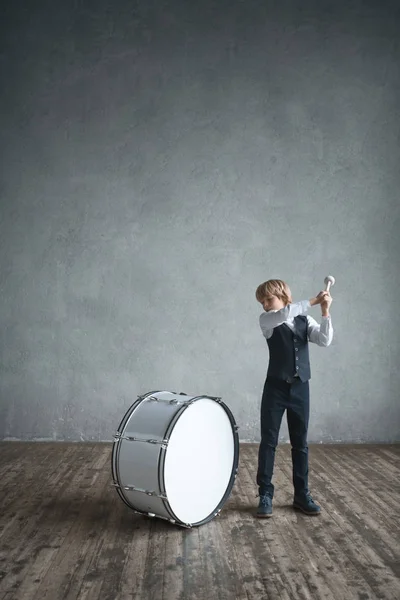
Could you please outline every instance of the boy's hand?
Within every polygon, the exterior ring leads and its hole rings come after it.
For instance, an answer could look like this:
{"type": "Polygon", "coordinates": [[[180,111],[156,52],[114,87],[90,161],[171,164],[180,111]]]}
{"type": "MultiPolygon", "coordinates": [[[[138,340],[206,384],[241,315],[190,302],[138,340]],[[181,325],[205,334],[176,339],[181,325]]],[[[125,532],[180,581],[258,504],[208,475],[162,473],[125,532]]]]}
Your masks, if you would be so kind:
{"type": "Polygon", "coordinates": [[[318,295],[315,297],[310,299],[310,302],[311,306],[314,306],[318,304],[322,304],[322,303],[324,300],[326,295],[329,295],[329,292],[325,291],[320,291],[318,295]]]}
{"type": "Polygon", "coordinates": [[[331,305],[332,301],[332,298],[329,292],[326,292],[322,302],[321,301],[321,306],[322,316],[329,316],[329,309],[331,305]]]}

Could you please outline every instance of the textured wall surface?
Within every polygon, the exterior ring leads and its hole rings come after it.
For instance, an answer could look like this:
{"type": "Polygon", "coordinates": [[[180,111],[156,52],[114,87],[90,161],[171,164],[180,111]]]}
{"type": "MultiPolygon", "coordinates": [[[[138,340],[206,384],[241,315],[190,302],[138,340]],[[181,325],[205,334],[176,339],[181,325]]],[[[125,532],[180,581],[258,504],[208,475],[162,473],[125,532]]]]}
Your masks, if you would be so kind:
{"type": "MultiPolygon", "coordinates": [[[[272,276],[288,280],[296,300],[310,297],[322,289],[324,276],[334,274],[332,316],[336,336],[330,349],[312,347],[310,442],[400,440],[399,260],[400,256],[400,145],[399,7],[397,1],[288,1],[98,1],[66,2],[7,3],[1,25],[1,162],[0,289],[0,439],[110,440],[123,415],[138,394],[161,389],[222,396],[235,415],[242,440],[258,441],[260,398],[268,361],[268,350],[258,326],[260,308],[253,295],[258,284],[272,276]]],[[[288,440],[286,425],[282,426],[281,441],[288,440]]],[[[319,319],[319,308],[312,308],[311,315],[319,319]]]]}

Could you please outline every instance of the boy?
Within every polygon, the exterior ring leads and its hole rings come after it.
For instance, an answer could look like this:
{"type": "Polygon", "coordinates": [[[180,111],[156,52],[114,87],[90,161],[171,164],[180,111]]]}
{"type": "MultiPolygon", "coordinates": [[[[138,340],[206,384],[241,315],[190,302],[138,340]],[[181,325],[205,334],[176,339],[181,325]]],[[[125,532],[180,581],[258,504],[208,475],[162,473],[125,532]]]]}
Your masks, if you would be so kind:
{"type": "Polygon", "coordinates": [[[260,326],[269,346],[270,359],[262,397],[261,410],[261,442],[259,448],[257,480],[259,491],[259,504],[256,517],[267,518],[272,516],[272,501],[274,493],[272,479],[276,446],[283,414],[286,408],[292,456],[294,496],[293,507],[302,511],[308,515],[319,515],[321,508],[313,501],[308,488],[308,455],[307,436],[309,416],[309,380],[311,376],[309,358],[308,341],[326,347],[330,345],[333,337],[333,331],[329,310],[332,300],[329,292],[323,291],[313,298],[292,304],[291,290],[283,280],[273,279],[260,284],[256,291],[256,298],[266,311],[260,315],[260,326]],[[322,320],[320,325],[311,317],[307,315],[309,308],[318,304],[322,307],[322,320]]]}

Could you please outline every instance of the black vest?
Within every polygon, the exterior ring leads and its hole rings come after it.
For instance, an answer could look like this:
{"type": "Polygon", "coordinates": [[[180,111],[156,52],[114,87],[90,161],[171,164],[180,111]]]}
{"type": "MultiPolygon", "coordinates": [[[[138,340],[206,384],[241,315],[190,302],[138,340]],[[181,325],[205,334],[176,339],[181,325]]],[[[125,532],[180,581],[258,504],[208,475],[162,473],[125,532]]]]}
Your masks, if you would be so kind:
{"type": "Polygon", "coordinates": [[[294,318],[295,334],[285,323],[273,329],[273,334],[267,341],[270,354],[270,358],[267,376],[285,380],[292,377],[296,374],[300,377],[301,381],[305,382],[311,378],[307,331],[308,325],[306,316],[298,316],[294,318]]]}

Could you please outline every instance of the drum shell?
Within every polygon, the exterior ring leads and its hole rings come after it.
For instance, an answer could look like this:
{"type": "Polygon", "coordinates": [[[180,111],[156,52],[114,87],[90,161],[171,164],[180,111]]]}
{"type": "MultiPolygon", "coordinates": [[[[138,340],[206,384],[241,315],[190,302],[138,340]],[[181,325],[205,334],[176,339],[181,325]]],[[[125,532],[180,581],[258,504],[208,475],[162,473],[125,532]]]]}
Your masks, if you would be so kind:
{"type": "MultiPolygon", "coordinates": [[[[133,509],[146,514],[151,513],[161,517],[174,520],[173,516],[169,511],[167,503],[157,496],[165,493],[162,478],[162,461],[165,448],[161,445],[172,423],[185,408],[193,397],[183,396],[179,401],[183,401],[183,405],[148,400],[150,396],[142,398],[132,406],[122,431],[118,430],[125,437],[133,437],[155,441],[160,443],[131,441],[127,439],[118,439],[114,442],[113,455],[113,470],[115,482],[119,484],[119,492],[124,501],[133,509]],[[156,495],[151,496],[142,492],[126,490],[122,488],[135,485],[156,495]]],[[[163,394],[157,393],[158,398],[166,397],[169,392],[163,394]]],[[[171,401],[175,400],[177,396],[171,393],[171,401]]]]}
{"type": "MultiPolygon", "coordinates": [[[[206,396],[197,397],[177,394],[170,392],[153,392],[140,398],[126,413],[118,429],[112,452],[112,468],[114,483],[121,498],[130,508],[138,512],[167,519],[182,525],[192,526],[192,523],[184,523],[173,513],[165,496],[165,487],[163,473],[165,454],[168,450],[163,443],[167,441],[181,414],[194,402],[201,399],[220,400],[206,396]],[[133,486],[138,487],[140,491],[124,489],[133,486]],[[133,438],[146,441],[133,441],[125,438],[133,438]]],[[[237,428],[231,413],[223,403],[219,402],[224,408],[231,422],[235,450],[230,481],[225,494],[216,508],[216,512],[195,525],[206,522],[219,512],[230,493],[237,473],[239,446],[237,428]]]]}

